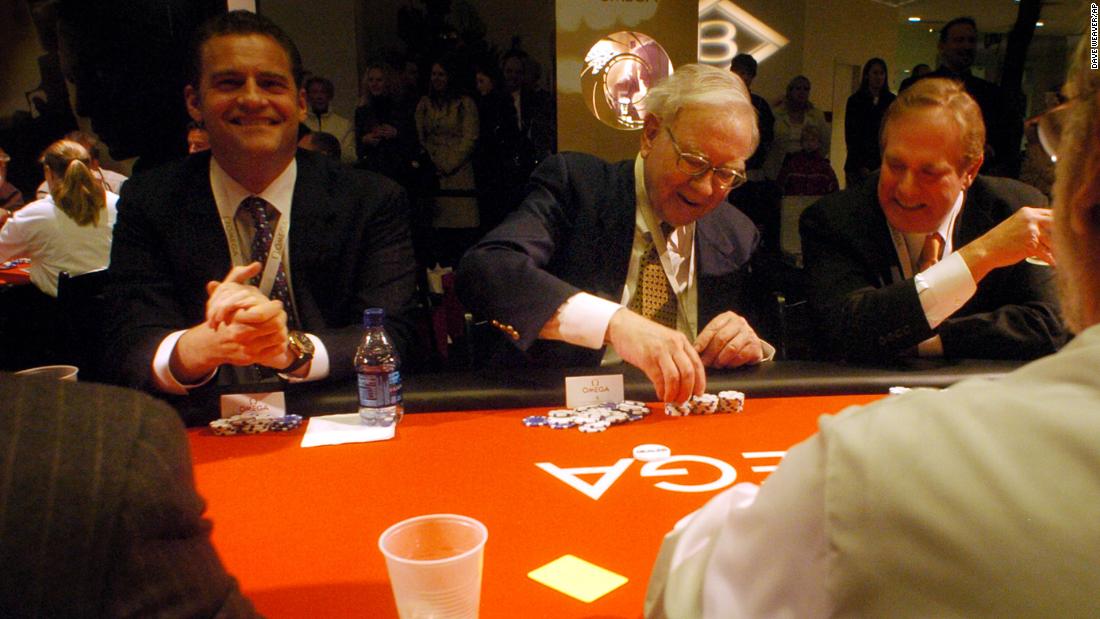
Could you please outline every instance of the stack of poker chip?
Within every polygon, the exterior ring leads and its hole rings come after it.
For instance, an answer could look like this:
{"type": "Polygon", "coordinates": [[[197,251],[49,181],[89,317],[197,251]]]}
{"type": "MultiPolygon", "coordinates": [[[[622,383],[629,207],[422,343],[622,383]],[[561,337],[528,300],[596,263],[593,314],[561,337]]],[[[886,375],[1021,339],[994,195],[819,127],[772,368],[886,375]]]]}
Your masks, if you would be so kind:
{"type": "Polygon", "coordinates": [[[244,414],[212,421],[209,425],[214,434],[223,436],[241,434],[254,434],[272,431],[283,432],[297,428],[301,425],[302,419],[301,415],[288,414],[284,416],[244,414]]]}
{"type": "Polygon", "coordinates": [[[707,393],[697,396],[693,396],[688,400],[681,403],[666,403],[665,408],[666,415],[675,416],[701,415],[738,413],[743,410],[745,397],[744,393],[733,390],[722,391],[717,395],[707,393]]]}
{"type": "Polygon", "coordinates": [[[606,431],[609,427],[642,419],[650,413],[649,408],[642,402],[628,400],[624,402],[592,404],[570,409],[559,409],[551,410],[545,415],[536,415],[525,417],[522,422],[529,427],[548,427],[552,429],[566,429],[576,427],[580,432],[593,433],[606,431]]]}

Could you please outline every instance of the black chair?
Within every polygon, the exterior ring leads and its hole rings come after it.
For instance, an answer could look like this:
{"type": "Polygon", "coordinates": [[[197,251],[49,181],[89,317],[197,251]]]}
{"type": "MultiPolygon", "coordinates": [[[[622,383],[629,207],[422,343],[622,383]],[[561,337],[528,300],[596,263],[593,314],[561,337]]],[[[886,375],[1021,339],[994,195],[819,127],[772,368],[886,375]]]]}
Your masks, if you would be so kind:
{"type": "Polygon", "coordinates": [[[58,325],[64,341],[63,349],[66,360],[80,368],[79,380],[104,381],[106,374],[99,355],[104,343],[104,322],[107,318],[104,306],[103,295],[109,276],[106,268],[74,276],[61,271],[58,281],[58,325]]]}

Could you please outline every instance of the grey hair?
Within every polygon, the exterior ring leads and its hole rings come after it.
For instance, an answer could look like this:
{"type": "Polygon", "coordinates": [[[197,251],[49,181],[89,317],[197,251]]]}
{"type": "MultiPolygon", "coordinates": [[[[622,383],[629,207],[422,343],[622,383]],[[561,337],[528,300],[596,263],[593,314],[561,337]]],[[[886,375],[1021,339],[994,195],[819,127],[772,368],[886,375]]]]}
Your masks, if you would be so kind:
{"type": "Polygon", "coordinates": [[[686,64],[677,68],[674,73],[651,89],[645,99],[648,113],[662,120],[671,121],[680,110],[689,107],[714,107],[728,112],[731,116],[743,114],[751,117],[751,141],[754,151],[759,141],[756,114],[748,90],[740,78],[728,70],[702,64],[686,64]]]}

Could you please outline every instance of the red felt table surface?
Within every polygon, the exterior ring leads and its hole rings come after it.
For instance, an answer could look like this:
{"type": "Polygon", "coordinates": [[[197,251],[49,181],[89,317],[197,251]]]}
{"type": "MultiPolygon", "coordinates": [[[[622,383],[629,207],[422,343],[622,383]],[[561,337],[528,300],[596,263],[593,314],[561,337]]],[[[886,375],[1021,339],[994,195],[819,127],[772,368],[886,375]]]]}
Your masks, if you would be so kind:
{"type": "Polygon", "coordinates": [[[26,265],[4,270],[0,270],[0,284],[25,284],[30,282],[30,275],[26,265]]]}
{"type": "MultiPolygon", "coordinates": [[[[447,512],[479,518],[488,528],[481,603],[481,617],[640,617],[649,573],[664,534],[683,516],[719,492],[684,492],[658,488],[658,482],[700,486],[721,478],[721,469],[699,462],[667,463],[662,469],[686,468],[686,475],[643,478],[641,461],[633,461],[598,500],[593,500],[535,465],[546,461],[561,468],[612,467],[640,444],[657,443],[670,447],[673,456],[692,455],[722,460],[736,471],[736,481],[761,482],[780,458],[753,453],[783,451],[815,432],[818,416],[882,397],[870,395],[749,399],[743,414],[667,418],[654,404],[650,417],[594,434],[523,426],[522,418],[548,409],[407,414],[392,441],[301,449],[302,431],[218,438],[204,428],[189,431],[198,489],[208,502],[207,516],[214,522],[213,540],[226,565],[261,612],[271,617],[396,617],[396,612],[377,538],[388,525],[413,515],[447,512]],[[529,579],[526,573],[568,552],[629,578],[629,582],[590,604],[583,603],[529,579]]],[[[595,484],[600,474],[578,476],[595,484]]]]}

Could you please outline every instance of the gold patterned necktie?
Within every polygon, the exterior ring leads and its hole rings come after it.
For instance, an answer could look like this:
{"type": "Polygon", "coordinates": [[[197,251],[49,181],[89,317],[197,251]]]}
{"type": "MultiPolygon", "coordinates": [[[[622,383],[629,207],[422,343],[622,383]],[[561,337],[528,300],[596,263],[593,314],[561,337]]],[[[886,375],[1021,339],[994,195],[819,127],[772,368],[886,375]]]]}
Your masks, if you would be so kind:
{"type": "MultiPolygon", "coordinates": [[[[641,259],[637,286],[628,308],[646,318],[675,330],[677,323],[677,303],[675,295],[660,259],[660,254],[656,245],[650,237],[647,250],[641,259]]],[[[666,238],[672,231],[671,227],[666,229],[667,224],[662,224],[662,229],[666,231],[666,238]]]]}
{"type": "Polygon", "coordinates": [[[917,267],[917,273],[923,272],[938,262],[944,249],[945,243],[943,238],[937,233],[930,233],[926,238],[919,257],[917,267]]]}

